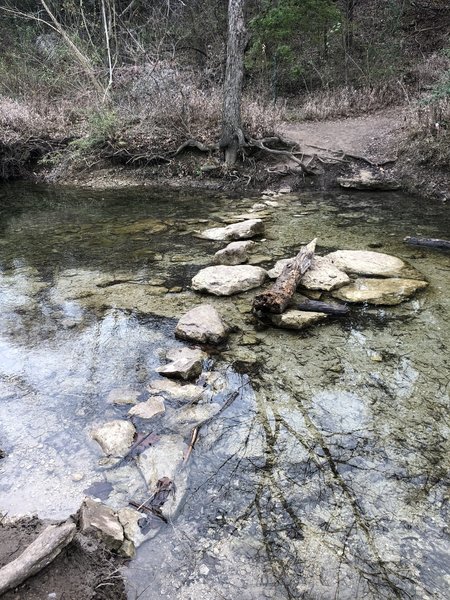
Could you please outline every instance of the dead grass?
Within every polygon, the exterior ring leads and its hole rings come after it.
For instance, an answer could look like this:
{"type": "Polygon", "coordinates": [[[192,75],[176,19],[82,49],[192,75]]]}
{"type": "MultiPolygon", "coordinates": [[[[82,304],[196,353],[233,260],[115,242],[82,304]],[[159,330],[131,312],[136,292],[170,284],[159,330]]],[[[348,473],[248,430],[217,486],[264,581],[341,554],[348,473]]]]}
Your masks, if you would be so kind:
{"type": "Polygon", "coordinates": [[[290,107],[287,114],[288,120],[324,120],[342,118],[361,115],[376,111],[390,106],[403,104],[408,98],[408,92],[402,82],[396,81],[368,88],[341,87],[337,89],[314,92],[304,97],[298,105],[290,107]]]}

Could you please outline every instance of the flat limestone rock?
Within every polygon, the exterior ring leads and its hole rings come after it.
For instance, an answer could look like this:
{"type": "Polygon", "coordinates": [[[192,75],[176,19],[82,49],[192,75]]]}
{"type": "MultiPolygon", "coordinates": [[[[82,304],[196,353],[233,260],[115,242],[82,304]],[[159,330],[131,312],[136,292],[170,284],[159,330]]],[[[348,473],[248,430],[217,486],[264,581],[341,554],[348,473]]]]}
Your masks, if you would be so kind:
{"type": "Polygon", "coordinates": [[[232,242],[222,249],[215,253],[213,262],[216,264],[227,265],[238,265],[248,261],[248,251],[256,244],[250,240],[233,242],[232,242]]]}
{"type": "Polygon", "coordinates": [[[379,305],[397,305],[411,297],[415,292],[428,286],[428,282],[416,280],[396,278],[382,279],[360,278],[351,284],[333,292],[333,296],[342,300],[354,303],[366,302],[370,304],[379,305]]]}
{"type": "MultiPolygon", "coordinates": [[[[331,261],[324,257],[315,256],[309,269],[303,276],[300,282],[301,287],[312,290],[318,290],[331,291],[349,283],[350,280],[347,274],[335,266],[331,261]]],[[[273,269],[268,272],[269,278],[277,278],[281,273],[285,266],[293,260],[294,258],[278,260],[273,269]]]]}
{"type": "Polygon", "coordinates": [[[139,403],[130,409],[131,410],[127,413],[131,416],[135,416],[144,419],[150,419],[165,412],[164,398],[160,396],[154,396],[145,402],[139,403]]]}
{"type": "Polygon", "coordinates": [[[381,172],[375,173],[368,169],[361,169],[351,177],[338,177],[337,181],[341,187],[349,189],[368,190],[377,190],[384,191],[401,189],[401,185],[399,181],[381,172]]]}
{"type": "Polygon", "coordinates": [[[157,481],[163,477],[167,477],[174,482],[178,467],[180,467],[182,463],[186,446],[182,437],[174,434],[174,435],[163,435],[158,442],[139,455],[137,462],[140,470],[149,488],[156,488],[157,481]]]}
{"type": "Polygon", "coordinates": [[[170,426],[178,426],[189,425],[190,429],[194,428],[215,415],[220,411],[221,406],[217,403],[211,403],[207,404],[200,404],[184,407],[176,411],[170,421],[170,426]]]}
{"type": "Polygon", "coordinates": [[[124,420],[113,420],[99,427],[92,432],[92,438],[97,441],[106,455],[119,456],[124,456],[133,442],[134,436],[136,432],[132,423],[124,420]]]}
{"type": "Polygon", "coordinates": [[[124,540],[124,530],[115,512],[109,507],[99,502],[94,501],[90,498],[85,498],[80,511],[80,530],[83,532],[94,532],[105,544],[110,550],[118,550],[121,546],[124,540]]]}
{"type": "Polygon", "coordinates": [[[140,392],[135,390],[124,388],[118,388],[110,391],[107,397],[107,402],[113,404],[121,405],[126,404],[136,404],[140,392]]]}
{"type": "Polygon", "coordinates": [[[175,334],[178,338],[205,344],[219,344],[225,341],[228,335],[228,331],[219,314],[214,307],[209,304],[202,304],[192,309],[181,318],[176,327],[175,334]]]}
{"type": "Polygon", "coordinates": [[[197,291],[204,292],[219,296],[228,296],[252,289],[258,287],[264,282],[266,275],[266,271],[259,267],[247,265],[228,266],[222,265],[204,268],[192,279],[192,288],[197,291]]]}
{"type": "Polygon", "coordinates": [[[179,400],[185,402],[191,402],[198,401],[202,396],[204,391],[201,387],[191,384],[183,384],[165,379],[163,380],[155,380],[151,382],[148,391],[152,394],[158,395],[163,393],[169,400],[179,400]]]}
{"type": "Polygon", "coordinates": [[[391,255],[371,251],[349,250],[340,250],[326,255],[326,257],[336,267],[346,272],[361,275],[370,275],[386,277],[393,277],[400,276],[406,267],[406,264],[400,259],[391,255]]]}
{"type": "Polygon", "coordinates": [[[167,377],[181,378],[185,380],[193,379],[199,376],[202,371],[203,363],[207,357],[206,353],[198,349],[185,348],[173,349],[167,353],[166,358],[172,362],[159,368],[156,371],[167,377]]]}
{"type": "Polygon", "coordinates": [[[128,507],[125,507],[118,510],[117,514],[124,531],[125,538],[131,542],[132,542],[134,549],[139,547],[147,538],[141,531],[139,525],[139,521],[145,518],[145,513],[128,507]]]}
{"type": "Polygon", "coordinates": [[[296,330],[300,330],[327,318],[327,315],[323,313],[294,310],[288,310],[283,313],[277,315],[275,314],[271,315],[271,320],[273,324],[281,328],[296,330]]]}
{"type": "Polygon", "coordinates": [[[264,231],[264,222],[260,219],[248,219],[238,223],[234,223],[224,227],[214,228],[206,230],[201,234],[201,237],[206,239],[218,241],[225,240],[243,240],[252,238],[263,233],[264,231]]]}

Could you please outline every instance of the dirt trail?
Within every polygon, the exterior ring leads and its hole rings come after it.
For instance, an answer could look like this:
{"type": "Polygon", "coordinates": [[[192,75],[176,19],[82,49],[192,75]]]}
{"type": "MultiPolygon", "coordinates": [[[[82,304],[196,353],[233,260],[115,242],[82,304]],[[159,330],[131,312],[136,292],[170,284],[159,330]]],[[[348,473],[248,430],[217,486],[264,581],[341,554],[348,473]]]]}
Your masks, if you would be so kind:
{"type": "Polygon", "coordinates": [[[324,149],[335,152],[362,156],[374,162],[382,162],[396,158],[397,141],[401,138],[405,125],[403,108],[396,107],[392,109],[388,109],[366,116],[343,119],[313,122],[291,123],[285,123],[282,128],[283,135],[298,143],[307,154],[318,154],[322,156],[330,156],[324,149]]]}

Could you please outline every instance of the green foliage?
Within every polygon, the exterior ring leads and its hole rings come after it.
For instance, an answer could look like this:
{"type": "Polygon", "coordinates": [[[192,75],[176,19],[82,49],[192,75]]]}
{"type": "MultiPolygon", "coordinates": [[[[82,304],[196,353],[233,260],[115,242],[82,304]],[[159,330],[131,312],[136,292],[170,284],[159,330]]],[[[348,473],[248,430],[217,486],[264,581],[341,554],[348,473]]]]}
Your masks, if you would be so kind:
{"type": "Polygon", "coordinates": [[[87,117],[88,131],[87,135],[81,138],[77,139],[70,143],[71,149],[80,154],[87,153],[95,149],[103,146],[109,141],[113,141],[116,136],[119,122],[117,115],[114,110],[104,109],[100,110],[96,110],[89,113],[87,117]]]}
{"type": "Polygon", "coordinates": [[[252,41],[246,66],[251,69],[260,69],[266,67],[272,70],[272,76],[286,79],[290,82],[297,80],[309,65],[327,54],[328,37],[339,30],[341,15],[334,2],[330,0],[278,0],[274,2],[265,1],[262,13],[251,20],[250,27],[252,35],[252,41]]]}

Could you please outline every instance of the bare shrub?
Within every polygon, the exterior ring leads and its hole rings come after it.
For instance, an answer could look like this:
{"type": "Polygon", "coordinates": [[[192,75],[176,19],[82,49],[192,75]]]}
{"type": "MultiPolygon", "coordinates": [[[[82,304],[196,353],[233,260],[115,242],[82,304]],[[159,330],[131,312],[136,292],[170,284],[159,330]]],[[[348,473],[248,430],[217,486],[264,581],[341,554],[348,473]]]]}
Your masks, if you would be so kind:
{"type": "Polygon", "coordinates": [[[18,101],[5,96],[0,96],[0,141],[4,143],[8,143],[16,141],[24,137],[36,134],[40,127],[41,120],[38,114],[29,106],[23,102],[18,101]]]}
{"type": "Polygon", "coordinates": [[[321,120],[344,117],[355,116],[374,111],[393,105],[403,103],[408,96],[405,86],[399,81],[395,81],[377,86],[361,88],[345,87],[313,93],[305,96],[299,106],[291,109],[291,116],[296,120],[321,120]]]}

